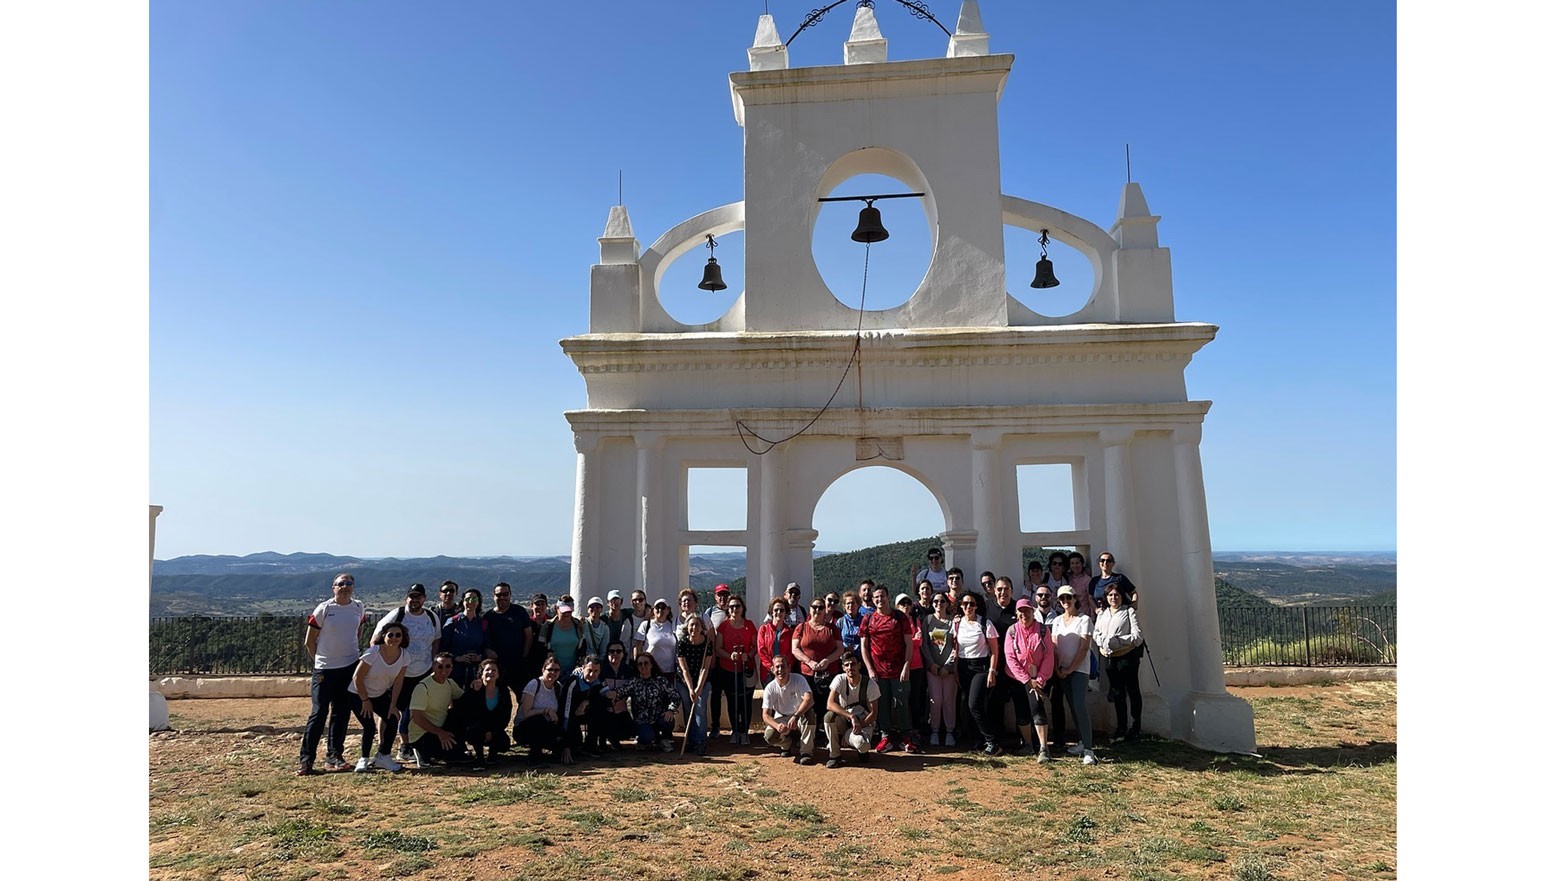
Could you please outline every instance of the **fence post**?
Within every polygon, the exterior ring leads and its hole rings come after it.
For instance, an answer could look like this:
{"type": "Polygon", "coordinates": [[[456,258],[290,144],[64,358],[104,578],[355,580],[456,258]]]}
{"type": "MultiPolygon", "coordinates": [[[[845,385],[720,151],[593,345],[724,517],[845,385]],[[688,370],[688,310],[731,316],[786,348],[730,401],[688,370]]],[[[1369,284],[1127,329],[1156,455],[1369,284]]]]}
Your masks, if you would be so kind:
{"type": "Polygon", "coordinates": [[[1304,639],[1304,658],[1305,666],[1312,666],[1312,659],[1310,651],[1309,610],[1306,606],[1302,608],[1302,620],[1304,639]]]}

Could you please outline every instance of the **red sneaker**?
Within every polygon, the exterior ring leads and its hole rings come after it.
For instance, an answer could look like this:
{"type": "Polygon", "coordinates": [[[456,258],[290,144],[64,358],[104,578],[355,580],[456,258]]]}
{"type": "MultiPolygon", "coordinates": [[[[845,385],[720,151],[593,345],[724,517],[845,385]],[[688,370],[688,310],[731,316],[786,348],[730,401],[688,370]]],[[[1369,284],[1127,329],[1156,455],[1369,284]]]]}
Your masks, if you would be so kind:
{"type": "Polygon", "coordinates": [[[884,735],[875,748],[875,752],[880,753],[887,753],[893,751],[894,747],[888,735],[884,735]]]}
{"type": "Polygon", "coordinates": [[[922,750],[912,737],[908,737],[905,741],[903,747],[905,752],[909,754],[921,754],[922,750]]]}

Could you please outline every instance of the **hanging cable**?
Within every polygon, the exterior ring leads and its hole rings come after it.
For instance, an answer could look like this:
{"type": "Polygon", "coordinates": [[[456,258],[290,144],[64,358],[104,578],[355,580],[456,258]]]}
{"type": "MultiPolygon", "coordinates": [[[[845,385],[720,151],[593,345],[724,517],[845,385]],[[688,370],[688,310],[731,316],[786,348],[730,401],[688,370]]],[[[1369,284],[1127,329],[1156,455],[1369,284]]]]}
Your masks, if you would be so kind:
{"type": "Polygon", "coordinates": [[[744,422],[737,419],[735,423],[738,435],[744,447],[755,456],[765,455],[777,446],[800,436],[808,431],[828,410],[841,390],[851,370],[857,363],[859,374],[858,407],[862,411],[862,378],[861,355],[862,327],[866,299],[870,244],[866,242],[860,302],[853,349],[838,384],[827,401],[809,422],[791,435],[775,441],[762,436],[744,422]],[[757,450],[746,440],[748,436],[766,444],[766,449],[757,450]]]}

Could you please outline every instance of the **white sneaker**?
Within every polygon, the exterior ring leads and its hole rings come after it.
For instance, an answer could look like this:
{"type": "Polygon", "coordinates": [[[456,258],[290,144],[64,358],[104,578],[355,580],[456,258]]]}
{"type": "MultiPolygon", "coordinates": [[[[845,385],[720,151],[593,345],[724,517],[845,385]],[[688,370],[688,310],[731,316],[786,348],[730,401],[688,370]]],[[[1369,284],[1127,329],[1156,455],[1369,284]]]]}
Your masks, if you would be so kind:
{"type": "Polygon", "coordinates": [[[1085,750],[1083,754],[1082,761],[1083,765],[1093,765],[1097,763],[1097,760],[1092,750],[1085,750]]]}
{"type": "Polygon", "coordinates": [[[362,756],[352,770],[357,773],[364,773],[370,771],[370,760],[362,756]]]}
{"type": "Polygon", "coordinates": [[[377,753],[372,761],[373,766],[387,771],[394,772],[402,770],[402,765],[387,754],[383,753],[377,753]]]}

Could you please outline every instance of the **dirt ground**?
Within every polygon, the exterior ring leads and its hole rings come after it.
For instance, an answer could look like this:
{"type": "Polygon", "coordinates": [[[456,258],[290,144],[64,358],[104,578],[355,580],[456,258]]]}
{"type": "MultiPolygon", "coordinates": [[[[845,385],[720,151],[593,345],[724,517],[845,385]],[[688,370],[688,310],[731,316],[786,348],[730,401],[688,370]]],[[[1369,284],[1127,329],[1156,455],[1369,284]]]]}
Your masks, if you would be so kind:
{"type": "MultiPolygon", "coordinates": [[[[172,731],[150,735],[150,875],[154,878],[374,878],[382,874],[440,879],[683,878],[920,878],[960,873],[973,878],[1004,878],[1049,868],[1069,878],[1394,878],[1395,683],[1347,683],[1336,686],[1231,688],[1255,707],[1260,758],[1224,757],[1161,740],[1098,748],[1102,763],[1088,768],[1067,757],[1043,766],[1026,757],[987,758],[956,751],[888,755],[838,769],[796,765],[766,749],[714,742],[706,759],[627,750],[568,768],[544,764],[533,774],[522,757],[480,773],[459,768],[295,778],[292,774],[308,703],[305,699],[171,701],[172,731]]],[[[348,756],[358,757],[358,724],[348,739],[348,756]]]]}

